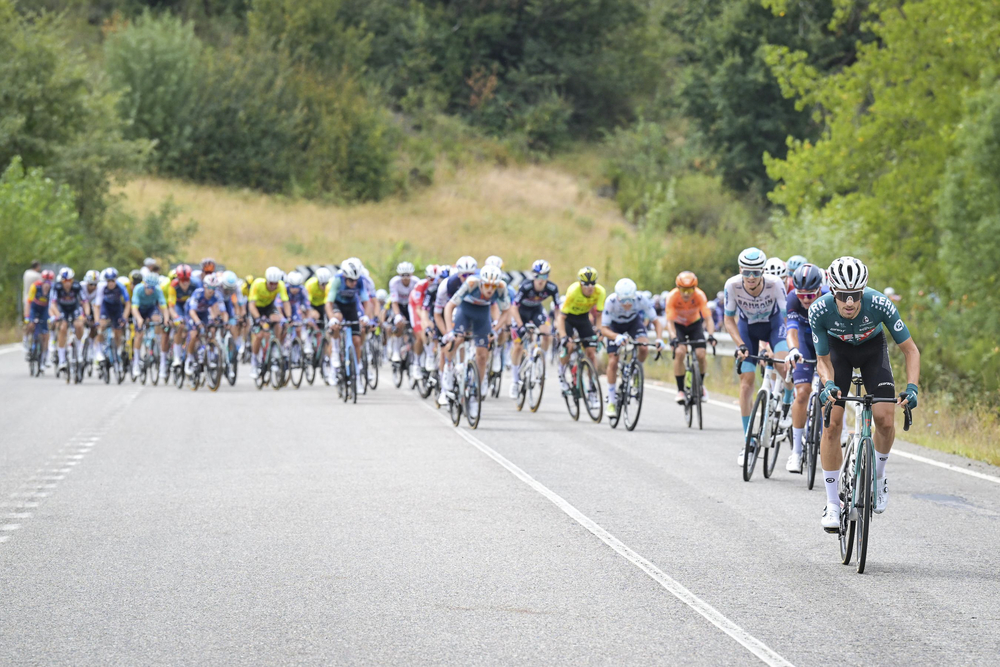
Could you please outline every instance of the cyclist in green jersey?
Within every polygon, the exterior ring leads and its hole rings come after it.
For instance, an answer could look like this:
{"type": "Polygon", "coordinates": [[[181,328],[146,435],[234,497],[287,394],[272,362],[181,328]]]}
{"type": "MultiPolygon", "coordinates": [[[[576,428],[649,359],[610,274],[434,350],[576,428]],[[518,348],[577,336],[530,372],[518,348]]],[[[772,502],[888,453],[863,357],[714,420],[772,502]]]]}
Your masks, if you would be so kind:
{"type": "MultiPolygon", "coordinates": [[[[828,500],[822,520],[823,528],[829,532],[838,532],[841,508],[838,485],[842,454],[839,439],[844,413],[844,402],[837,400],[850,389],[853,369],[859,368],[866,392],[882,399],[895,397],[895,386],[883,327],[888,331],[905,356],[907,390],[900,394],[897,403],[916,408],[920,367],[920,354],[893,302],[882,293],[867,287],[868,269],[859,259],[842,256],[830,265],[828,276],[832,292],[817,299],[808,310],[817,360],[817,369],[824,384],[820,397],[824,404],[834,403],[829,427],[822,432],[821,459],[828,500]]],[[[885,467],[895,436],[893,403],[876,403],[873,407],[877,484],[874,511],[881,514],[886,508],[888,493],[885,467]]]]}

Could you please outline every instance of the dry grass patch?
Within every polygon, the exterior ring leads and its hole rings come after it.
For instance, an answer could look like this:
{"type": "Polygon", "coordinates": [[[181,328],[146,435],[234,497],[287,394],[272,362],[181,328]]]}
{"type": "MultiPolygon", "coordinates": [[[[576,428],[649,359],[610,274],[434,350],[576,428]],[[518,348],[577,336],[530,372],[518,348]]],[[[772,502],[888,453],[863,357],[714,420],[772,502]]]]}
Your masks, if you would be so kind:
{"type": "Polygon", "coordinates": [[[140,213],[154,208],[170,195],[185,213],[199,222],[199,230],[186,251],[192,261],[211,255],[239,272],[259,273],[272,263],[287,268],[300,264],[336,262],[347,256],[358,255],[379,273],[393,260],[398,244],[406,243],[405,257],[418,262],[454,262],[460,255],[471,254],[482,262],[490,253],[503,256],[509,269],[528,268],[533,260],[544,256],[554,266],[554,279],[565,285],[584,263],[603,269],[611,265],[618,241],[632,234],[612,201],[597,198],[573,176],[549,167],[527,167],[462,170],[449,179],[409,198],[350,206],[337,206],[277,198],[243,191],[151,178],[137,179],[123,188],[130,205],[140,213]]]}

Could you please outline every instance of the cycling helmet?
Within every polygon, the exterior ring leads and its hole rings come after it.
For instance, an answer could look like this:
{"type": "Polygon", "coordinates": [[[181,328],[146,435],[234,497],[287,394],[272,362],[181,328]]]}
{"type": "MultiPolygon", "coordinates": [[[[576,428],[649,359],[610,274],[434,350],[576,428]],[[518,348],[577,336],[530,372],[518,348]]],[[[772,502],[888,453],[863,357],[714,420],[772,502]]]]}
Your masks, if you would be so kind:
{"type": "Polygon", "coordinates": [[[765,264],[764,273],[781,278],[787,277],[787,269],[784,261],[777,257],[769,258],[765,264]]]}
{"type": "Polygon", "coordinates": [[[502,269],[504,265],[503,259],[495,255],[493,255],[488,257],[485,261],[484,266],[494,266],[498,268],[502,269]]]}
{"type": "Polygon", "coordinates": [[[145,258],[143,262],[143,266],[146,268],[150,268],[150,269],[156,264],[156,260],[154,258],[148,257],[146,258],[145,258]]]}
{"type": "Polygon", "coordinates": [[[252,285],[255,279],[253,275],[252,274],[248,274],[243,279],[246,285],[252,285]]]}
{"type": "Polygon", "coordinates": [[[180,264],[176,269],[176,276],[178,280],[185,281],[190,280],[192,274],[192,270],[190,266],[185,264],[180,264]]]}
{"type": "Polygon", "coordinates": [[[787,270],[790,274],[794,275],[795,271],[801,266],[809,262],[804,256],[798,255],[794,255],[788,259],[787,264],[787,270]]]}
{"type": "Polygon", "coordinates": [[[140,267],[139,272],[143,279],[152,272],[151,271],[150,269],[144,265],[144,266],[140,267]]]}
{"type": "Polygon", "coordinates": [[[239,279],[237,275],[232,270],[226,270],[222,275],[222,283],[223,287],[235,289],[239,286],[239,279]]]}
{"type": "Polygon", "coordinates": [[[102,278],[107,281],[117,280],[119,274],[117,270],[112,267],[107,267],[102,273],[102,278]]]}
{"type": "Polygon", "coordinates": [[[437,265],[432,264],[428,264],[425,268],[425,277],[431,279],[436,278],[439,272],[437,265]]]}
{"type": "Polygon", "coordinates": [[[364,266],[362,262],[359,258],[355,257],[351,257],[344,261],[347,262],[352,262],[358,266],[360,270],[364,268],[364,266]]]}
{"type": "Polygon", "coordinates": [[[831,287],[837,291],[852,291],[861,290],[866,287],[868,279],[868,269],[859,259],[848,256],[844,256],[833,261],[828,270],[828,276],[831,287]]]}
{"type": "Polygon", "coordinates": [[[640,292],[639,291],[640,297],[641,296],[647,299],[651,299],[652,297],[652,292],[648,290],[644,290],[640,292]]]}
{"type": "Polygon", "coordinates": [[[204,258],[201,263],[201,268],[203,273],[213,273],[215,270],[215,263],[214,259],[208,258],[204,258]]]}
{"type": "Polygon", "coordinates": [[[132,270],[129,275],[131,284],[136,285],[142,282],[143,278],[142,273],[138,270],[132,270]]]}
{"type": "Polygon", "coordinates": [[[823,273],[821,269],[814,265],[806,263],[800,266],[793,274],[793,285],[796,290],[809,291],[816,291],[820,290],[823,280],[823,273]]]}
{"type": "Polygon", "coordinates": [[[595,285],[598,279],[598,273],[596,269],[590,266],[586,266],[578,271],[578,280],[583,285],[595,285]]]}
{"type": "Polygon", "coordinates": [[[437,276],[439,280],[444,280],[448,279],[452,271],[452,267],[445,265],[438,266],[439,272],[438,276],[437,276]]]}
{"type": "Polygon", "coordinates": [[[88,270],[85,274],[84,279],[84,283],[88,285],[93,285],[97,283],[100,278],[98,272],[95,270],[88,270]]]}
{"type": "Polygon", "coordinates": [[[304,276],[300,272],[296,271],[292,271],[287,274],[285,281],[287,286],[292,287],[301,287],[304,282],[304,276]]]}
{"type": "Polygon", "coordinates": [[[376,292],[376,297],[379,301],[384,303],[388,298],[388,292],[384,289],[378,289],[376,292]]]}
{"type": "Polygon", "coordinates": [[[270,266],[265,272],[265,281],[268,283],[280,283],[284,278],[284,272],[279,268],[275,266],[270,266]]]}
{"type": "Polygon", "coordinates": [[[767,260],[767,258],[763,251],[755,247],[751,247],[744,250],[739,254],[738,261],[739,268],[742,270],[744,269],[759,270],[763,271],[767,260]]]}
{"type": "Polygon", "coordinates": [[[340,271],[344,278],[353,280],[357,280],[361,277],[362,273],[361,267],[352,260],[354,259],[347,259],[341,264],[340,271]]]}
{"type": "Polygon", "coordinates": [[[455,267],[457,273],[461,275],[474,273],[478,268],[477,260],[470,256],[462,256],[456,263],[455,267]]]}
{"type": "Polygon", "coordinates": [[[154,273],[148,273],[143,280],[144,285],[147,287],[154,288],[160,285],[160,281],[159,276],[154,273]]]}
{"type": "Polygon", "coordinates": [[[321,267],[317,269],[315,274],[317,281],[320,285],[324,285],[330,282],[332,278],[332,273],[327,267],[321,267]]]}
{"type": "Polygon", "coordinates": [[[494,265],[488,265],[483,267],[480,273],[480,282],[483,287],[497,287],[502,283],[503,277],[500,268],[494,265]]]}
{"type": "Polygon", "coordinates": [[[675,283],[678,288],[694,288],[698,286],[698,280],[696,275],[690,271],[683,271],[676,276],[675,283]]]}
{"type": "Polygon", "coordinates": [[[534,262],[532,266],[532,271],[536,278],[547,277],[552,269],[550,265],[545,259],[539,259],[534,262]]]}
{"type": "Polygon", "coordinates": [[[72,268],[68,267],[64,267],[59,271],[58,276],[60,281],[71,280],[76,276],[72,268]]]}
{"type": "Polygon", "coordinates": [[[204,288],[209,289],[218,289],[221,284],[221,279],[216,273],[210,273],[204,276],[203,284],[204,288]]]}
{"type": "Polygon", "coordinates": [[[626,278],[622,278],[615,284],[615,294],[617,295],[619,302],[626,303],[634,302],[638,295],[636,285],[633,280],[626,278]]]}
{"type": "Polygon", "coordinates": [[[410,262],[405,261],[399,263],[396,268],[397,274],[402,275],[413,275],[415,270],[414,265],[410,262]]]}

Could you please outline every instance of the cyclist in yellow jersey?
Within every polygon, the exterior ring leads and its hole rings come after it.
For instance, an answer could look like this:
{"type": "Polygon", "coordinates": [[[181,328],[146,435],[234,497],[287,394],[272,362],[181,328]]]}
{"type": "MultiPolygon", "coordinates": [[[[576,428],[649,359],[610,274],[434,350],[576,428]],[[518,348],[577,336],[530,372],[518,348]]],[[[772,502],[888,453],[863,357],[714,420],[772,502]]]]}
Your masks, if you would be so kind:
{"type": "MultiPolygon", "coordinates": [[[[316,324],[309,327],[318,326],[323,344],[323,353],[325,357],[329,357],[329,342],[324,335],[327,319],[325,304],[332,284],[332,273],[327,267],[319,267],[315,274],[305,282],[304,287],[310,307],[305,317],[314,320],[316,324]]],[[[328,381],[324,374],[324,379],[328,381]]]]}
{"type": "MultiPolygon", "coordinates": [[[[275,332],[279,340],[282,338],[282,324],[284,320],[291,318],[291,309],[284,281],[284,274],[279,267],[269,267],[265,273],[265,277],[254,280],[249,289],[248,302],[248,310],[256,325],[262,319],[268,320],[275,328],[275,332]],[[277,311],[280,304],[281,312],[277,311]]],[[[261,330],[252,336],[253,372],[255,378],[259,376],[261,361],[258,357],[263,337],[265,332],[261,330]]]]}
{"type": "Polygon", "coordinates": [[[606,297],[606,289],[597,283],[598,273],[595,268],[587,266],[581,269],[578,274],[579,281],[570,285],[565,298],[556,313],[556,327],[566,352],[561,356],[561,367],[559,378],[564,390],[568,389],[562,370],[566,359],[573,349],[572,337],[574,332],[578,334],[588,359],[596,366],[596,342],[595,325],[599,325],[599,317],[604,308],[606,297]]]}

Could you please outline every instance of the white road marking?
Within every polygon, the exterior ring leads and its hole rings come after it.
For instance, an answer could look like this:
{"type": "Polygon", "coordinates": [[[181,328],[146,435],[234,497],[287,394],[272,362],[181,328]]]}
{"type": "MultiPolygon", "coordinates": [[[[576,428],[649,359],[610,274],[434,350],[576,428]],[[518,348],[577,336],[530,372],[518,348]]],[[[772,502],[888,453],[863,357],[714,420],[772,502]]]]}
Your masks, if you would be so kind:
{"type": "MultiPolygon", "coordinates": [[[[905,458],[984,480],[998,484],[1000,484],[1000,477],[994,476],[942,462],[933,459],[894,448],[892,454],[901,456],[905,458]]],[[[708,399],[708,403],[716,406],[738,411],[740,410],[739,406],[731,403],[727,403],[711,399],[708,399]]],[[[651,384],[649,388],[666,393],[673,393],[669,389],[651,384]]]]}
{"type": "Polygon", "coordinates": [[[0,535],[0,543],[2,543],[8,541],[10,538],[10,536],[8,535],[0,535]]]}
{"type": "Polygon", "coordinates": [[[791,663],[778,654],[664,572],[619,540],[556,493],[536,480],[523,470],[481,441],[464,430],[454,428],[448,418],[426,403],[420,403],[444,423],[456,434],[488,456],[549,501],[611,548],[645,573],[662,587],[743,646],[767,665],[791,667],[791,663]]]}
{"type": "Polygon", "coordinates": [[[0,531],[10,532],[18,530],[21,527],[20,524],[5,524],[0,526],[0,531]]]}
{"type": "Polygon", "coordinates": [[[23,519],[30,518],[33,514],[29,512],[13,512],[4,515],[4,519],[23,519]]]}

